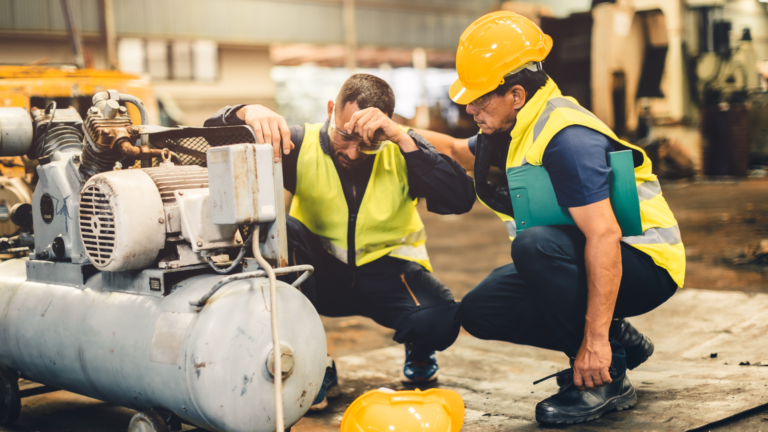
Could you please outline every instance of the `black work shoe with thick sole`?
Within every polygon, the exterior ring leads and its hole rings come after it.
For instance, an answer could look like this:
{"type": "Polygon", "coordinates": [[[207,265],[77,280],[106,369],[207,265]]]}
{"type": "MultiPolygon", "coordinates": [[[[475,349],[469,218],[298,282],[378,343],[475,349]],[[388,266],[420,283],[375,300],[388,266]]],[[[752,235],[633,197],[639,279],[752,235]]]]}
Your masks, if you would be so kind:
{"type": "Polygon", "coordinates": [[[581,391],[576,388],[572,381],[561,388],[560,392],[536,404],[536,419],[538,423],[560,425],[582,423],[594,420],[613,410],[620,411],[634,407],[637,402],[637,396],[626,374],[614,377],[612,382],[598,389],[581,391]]]}
{"type": "Polygon", "coordinates": [[[654,351],[654,345],[650,339],[641,333],[625,319],[614,321],[611,325],[610,338],[620,343],[625,348],[627,368],[633,370],[650,358],[654,351]]]}

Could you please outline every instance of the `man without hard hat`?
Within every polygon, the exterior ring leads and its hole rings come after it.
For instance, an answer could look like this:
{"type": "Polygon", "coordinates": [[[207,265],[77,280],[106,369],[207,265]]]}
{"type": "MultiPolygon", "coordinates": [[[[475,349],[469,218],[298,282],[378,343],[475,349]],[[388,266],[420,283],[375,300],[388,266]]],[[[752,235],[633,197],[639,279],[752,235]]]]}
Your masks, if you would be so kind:
{"type": "MultiPolygon", "coordinates": [[[[285,188],[294,195],[287,221],[289,255],[293,264],[312,264],[315,272],[300,288],[321,315],[336,317],[363,315],[394,331],[394,340],[406,346],[406,358],[401,377],[403,383],[421,383],[435,380],[439,374],[434,352],[448,348],[457,338],[460,328],[460,309],[449,289],[434,277],[425,244],[426,234],[416,206],[419,199],[425,199],[427,210],[440,214],[457,214],[469,212],[475,200],[472,182],[462,167],[449,157],[440,154],[423,138],[409,128],[397,125],[392,119],[395,103],[394,93],[386,82],[372,75],[355,73],[344,83],[335,101],[328,101],[326,122],[289,126],[283,117],[260,105],[241,105],[224,108],[205,122],[206,126],[247,124],[253,127],[258,141],[273,144],[276,162],[281,154],[285,188]]],[[[323,385],[311,409],[320,410],[328,406],[327,398],[340,394],[335,364],[330,358],[323,385]]]]}

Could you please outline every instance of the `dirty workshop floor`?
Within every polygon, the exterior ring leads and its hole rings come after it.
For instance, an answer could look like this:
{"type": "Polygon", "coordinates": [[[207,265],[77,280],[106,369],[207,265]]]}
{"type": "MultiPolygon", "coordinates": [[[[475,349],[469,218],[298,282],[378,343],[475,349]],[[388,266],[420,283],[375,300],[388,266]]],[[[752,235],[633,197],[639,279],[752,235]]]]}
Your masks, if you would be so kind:
{"type": "MultiPolygon", "coordinates": [[[[768,369],[754,363],[768,364],[768,347],[764,342],[768,327],[768,267],[750,259],[750,253],[762,238],[768,240],[768,178],[732,183],[663,183],[664,193],[680,224],[688,256],[687,287],[659,309],[631,322],[654,340],[657,351],[648,362],[629,374],[640,400],[635,409],[609,415],[586,425],[563,428],[576,431],[631,430],[705,430],[768,431],[768,369]],[[738,366],[748,360],[751,366],[738,366]]],[[[462,332],[455,346],[437,356],[441,366],[440,386],[459,391],[467,405],[465,431],[539,430],[532,417],[535,404],[557,389],[553,379],[533,387],[532,381],[567,366],[565,356],[544,350],[496,342],[480,341],[462,332]]],[[[367,390],[381,387],[402,388],[397,379],[404,355],[403,348],[390,341],[393,333],[362,317],[324,319],[330,351],[338,363],[343,394],[323,414],[310,413],[292,429],[301,432],[338,430],[343,411],[353,399],[367,390]]],[[[492,269],[509,262],[509,246],[503,225],[486,209],[478,204],[470,214],[458,216],[440,216],[423,213],[429,236],[428,245],[436,275],[453,290],[459,299],[492,269]]],[[[24,399],[19,425],[0,432],[23,431],[56,432],[124,432],[134,411],[64,392],[56,392],[24,399]]]]}

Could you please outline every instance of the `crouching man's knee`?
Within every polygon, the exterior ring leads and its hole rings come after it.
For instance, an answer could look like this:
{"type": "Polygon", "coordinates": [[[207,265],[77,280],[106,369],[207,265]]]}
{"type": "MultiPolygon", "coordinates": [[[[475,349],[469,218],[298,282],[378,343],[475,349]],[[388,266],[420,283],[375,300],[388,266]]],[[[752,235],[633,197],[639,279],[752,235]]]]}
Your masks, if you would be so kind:
{"type": "Polygon", "coordinates": [[[484,304],[485,300],[482,295],[482,290],[478,291],[477,288],[465,295],[461,302],[462,325],[467,332],[478,339],[491,340],[496,338],[495,331],[497,324],[492,321],[485,310],[484,304]]]}
{"type": "Polygon", "coordinates": [[[409,313],[401,319],[393,339],[399,343],[417,343],[438,351],[443,351],[452,345],[458,337],[462,321],[460,303],[452,302],[417,309],[409,313]]]}

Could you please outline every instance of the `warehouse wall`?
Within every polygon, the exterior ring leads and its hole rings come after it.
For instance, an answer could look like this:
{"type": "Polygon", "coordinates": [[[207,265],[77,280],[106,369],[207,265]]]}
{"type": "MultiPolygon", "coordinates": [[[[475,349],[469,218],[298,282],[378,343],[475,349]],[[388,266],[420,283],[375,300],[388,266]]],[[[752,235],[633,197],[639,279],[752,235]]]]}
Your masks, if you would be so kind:
{"type": "MultiPolygon", "coordinates": [[[[207,39],[223,43],[259,44],[301,42],[323,44],[344,43],[342,2],[325,0],[116,0],[114,4],[117,36],[128,37],[207,39]]],[[[414,47],[441,49],[454,49],[461,33],[474,19],[498,6],[498,0],[475,0],[470,2],[458,0],[356,0],[357,37],[359,45],[414,47]]],[[[59,0],[0,0],[0,32],[64,33],[65,27],[59,0]]],[[[75,18],[84,34],[98,34],[101,29],[100,4],[99,0],[72,0],[75,18]]]]}
{"type": "Polygon", "coordinates": [[[268,47],[255,47],[221,46],[219,50],[220,64],[220,76],[216,81],[208,83],[167,81],[153,81],[153,85],[161,97],[165,94],[170,95],[176,102],[184,113],[184,124],[192,126],[201,126],[205,120],[223,106],[244,103],[259,103],[271,107],[275,107],[275,87],[270,75],[271,64],[268,47]]]}

